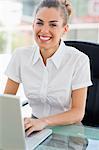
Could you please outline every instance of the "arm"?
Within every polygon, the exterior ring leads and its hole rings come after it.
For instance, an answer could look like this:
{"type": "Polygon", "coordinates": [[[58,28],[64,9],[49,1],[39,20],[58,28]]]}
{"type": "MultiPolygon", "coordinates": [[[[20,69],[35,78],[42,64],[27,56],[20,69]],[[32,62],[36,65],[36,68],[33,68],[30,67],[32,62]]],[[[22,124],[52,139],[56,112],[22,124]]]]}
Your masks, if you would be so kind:
{"type": "Polygon", "coordinates": [[[70,110],[66,112],[50,116],[40,119],[31,119],[29,118],[25,119],[25,129],[28,129],[27,133],[28,135],[32,132],[36,130],[41,130],[45,127],[48,126],[63,125],[71,124],[79,122],[83,119],[84,114],[85,110],[86,99],[87,93],[87,88],[83,88],[75,90],[72,93],[72,105],[71,110],[70,110]]]}
{"type": "Polygon", "coordinates": [[[20,84],[8,78],[4,92],[4,94],[11,94],[15,95],[17,92],[19,85],[20,84]]]}
{"type": "Polygon", "coordinates": [[[80,89],[74,90],[72,93],[72,105],[71,110],[68,111],[60,114],[45,118],[45,120],[48,124],[49,125],[51,126],[56,125],[63,125],[76,123],[81,121],[83,118],[85,110],[86,97],[87,93],[87,88],[82,88],[80,89]]]}

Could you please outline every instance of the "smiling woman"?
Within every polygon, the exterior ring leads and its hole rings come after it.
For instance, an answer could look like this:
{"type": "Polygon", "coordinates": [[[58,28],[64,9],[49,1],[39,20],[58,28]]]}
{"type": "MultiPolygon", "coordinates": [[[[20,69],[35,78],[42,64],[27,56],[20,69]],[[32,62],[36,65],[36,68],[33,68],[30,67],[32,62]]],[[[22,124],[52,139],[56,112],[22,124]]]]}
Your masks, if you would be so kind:
{"type": "MultiPolygon", "coordinates": [[[[68,29],[68,25],[63,25],[63,18],[61,16],[60,11],[57,11],[57,9],[51,8],[45,8],[47,7],[40,9],[36,16],[33,24],[34,36],[34,37],[40,48],[40,51],[44,59],[45,59],[45,51],[42,50],[45,49],[46,51],[46,59],[52,55],[57,49],[59,47],[59,43],[62,36],[68,29]]],[[[46,63],[46,60],[45,61],[46,63]]]]}
{"type": "Polygon", "coordinates": [[[77,123],[81,121],[84,115],[87,92],[87,87],[91,85],[90,74],[90,69],[89,60],[87,56],[78,50],[72,47],[66,46],[62,40],[62,36],[68,31],[68,19],[70,15],[70,11],[67,10],[72,5],[66,5],[67,1],[63,2],[58,0],[43,0],[39,5],[36,10],[35,17],[33,23],[33,28],[34,38],[36,43],[33,46],[22,48],[17,49],[10,62],[8,66],[6,72],[7,77],[8,75],[8,80],[5,89],[4,93],[9,94],[16,94],[20,83],[22,83],[24,88],[25,94],[28,99],[30,105],[32,109],[32,115],[39,119],[31,118],[25,118],[24,121],[25,130],[27,131],[27,135],[31,134],[31,132],[41,130],[47,126],[64,125],[70,124],[77,123]]]}
{"type": "Polygon", "coordinates": [[[40,48],[40,51],[44,62],[46,65],[46,62],[47,58],[51,57],[55,52],[59,46],[60,40],[64,33],[68,31],[68,23],[67,25],[69,15],[65,5],[64,6],[61,2],[59,6],[58,4],[60,3],[57,1],[45,1],[41,3],[37,9],[36,12],[33,24],[34,37],[40,48]]]}

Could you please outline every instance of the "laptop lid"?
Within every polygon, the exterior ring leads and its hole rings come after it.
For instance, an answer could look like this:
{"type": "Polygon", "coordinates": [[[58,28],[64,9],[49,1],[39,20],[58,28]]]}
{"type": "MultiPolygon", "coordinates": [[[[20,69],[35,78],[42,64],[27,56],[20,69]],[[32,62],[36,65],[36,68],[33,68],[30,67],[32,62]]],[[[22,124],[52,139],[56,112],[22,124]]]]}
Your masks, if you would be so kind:
{"type": "Polygon", "coordinates": [[[20,106],[21,106],[19,97],[11,95],[8,95],[4,94],[6,95],[1,95],[0,98],[0,149],[3,150],[10,150],[8,149],[13,150],[11,149],[16,150],[24,150],[25,148],[25,143],[24,136],[25,138],[24,131],[22,118],[21,111],[20,106]]]}
{"type": "Polygon", "coordinates": [[[42,142],[50,135],[52,134],[52,130],[50,129],[45,129],[39,132],[35,133],[34,133],[30,136],[29,137],[25,137],[24,127],[24,123],[23,123],[21,107],[20,98],[18,96],[5,94],[6,95],[0,95],[0,150],[33,150],[35,148],[42,142]]]}

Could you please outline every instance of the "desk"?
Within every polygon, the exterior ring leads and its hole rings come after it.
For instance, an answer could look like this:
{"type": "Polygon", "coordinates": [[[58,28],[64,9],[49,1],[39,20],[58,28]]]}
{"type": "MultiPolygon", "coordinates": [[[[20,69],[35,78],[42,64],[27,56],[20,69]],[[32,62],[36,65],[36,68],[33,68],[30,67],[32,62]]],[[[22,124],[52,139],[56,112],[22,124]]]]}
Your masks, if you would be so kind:
{"type": "MultiPolygon", "coordinates": [[[[34,150],[99,150],[99,128],[87,127],[88,126],[76,125],[69,125],[67,126],[63,126],[51,127],[52,131],[53,129],[53,134],[41,144],[34,150]],[[78,141],[78,143],[82,143],[82,144],[80,147],[79,144],[73,144],[75,143],[71,140],[74,140],[74,138],[70,137],[71,136],[75,137],[76,141],[78,141]]],[[[29,106],[27,104],[24,108],[23,115],[25,117],[31,117],[31,111],[29,106]]]]}
{"type": "Polygon", "coordinates": [[[52,127],[53,133],[53,134],[40,145],[35,149],[37,150],[99,150],[99,128],[85,127],[86,126],[76,125],[69,125],[67,126],[62,126],[52,127]]]}

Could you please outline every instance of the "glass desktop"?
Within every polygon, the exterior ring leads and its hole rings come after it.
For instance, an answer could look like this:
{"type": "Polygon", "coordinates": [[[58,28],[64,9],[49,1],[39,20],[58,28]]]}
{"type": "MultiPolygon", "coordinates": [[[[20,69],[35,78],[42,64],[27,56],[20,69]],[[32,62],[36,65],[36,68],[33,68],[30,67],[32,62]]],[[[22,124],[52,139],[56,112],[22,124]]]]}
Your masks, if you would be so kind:
{"type": "Polygon", "coordinates": [[[52,135],[46,139],[43,143],[38,146],[35,150],[99,150],[99,128],[90,127],[81,125],[69,125],[65,126],[59,126],[50,128],[54,131],[53,132],[52,135]]]}

